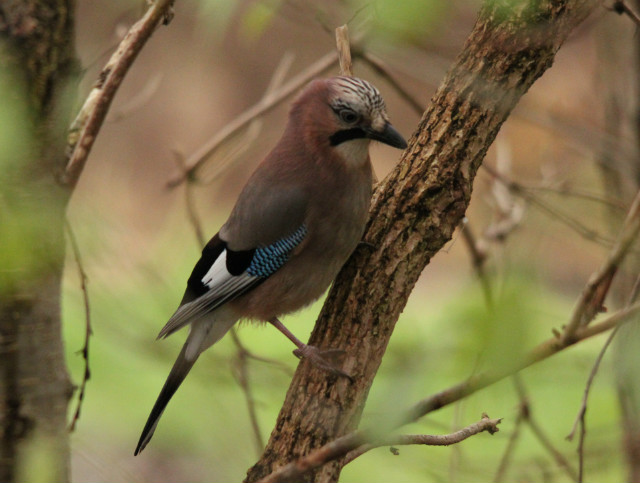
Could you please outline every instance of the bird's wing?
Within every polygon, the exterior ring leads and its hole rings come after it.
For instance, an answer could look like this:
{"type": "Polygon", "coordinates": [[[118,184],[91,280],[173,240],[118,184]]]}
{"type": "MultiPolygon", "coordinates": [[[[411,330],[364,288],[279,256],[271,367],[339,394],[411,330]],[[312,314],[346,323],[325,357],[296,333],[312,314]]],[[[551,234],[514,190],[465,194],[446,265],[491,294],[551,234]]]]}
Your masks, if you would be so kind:
{"type": "Polygon", "coordinates": [[[310,193],[307,185],[312,183],[308,180],[299,178],[293,170],[275,162],[282,157],[272,153],[258,168],[248,181],[237,200],[228,220],[220,230],[220,236],[232,250],[243,251],[259,247],[266,247],[295,232],[307,220],[310,193]]]}
{"type": "Polygon", "coordinates": [[[232,251],[217,234],[207,245],[188,282],[187,290],[182,304],[159,333],[158,338],[164,338],[196,319],[203,316],[261,283],[285,264],[293,252],[303,241],[307,234],[307,227],[303,222],[296,230],[268,245],[241,251],[232,251]]]}

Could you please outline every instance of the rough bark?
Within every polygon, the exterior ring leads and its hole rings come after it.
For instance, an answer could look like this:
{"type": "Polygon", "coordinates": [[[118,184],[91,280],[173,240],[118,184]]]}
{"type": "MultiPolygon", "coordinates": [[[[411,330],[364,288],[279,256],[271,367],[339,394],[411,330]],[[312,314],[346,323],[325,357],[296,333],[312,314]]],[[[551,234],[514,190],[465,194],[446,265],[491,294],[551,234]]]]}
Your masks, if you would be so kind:
{"type": "Polygon", "coordinates": [[[64,256],[64,211],[70,193],[56,185],[53,174],[65,165],[65,132],[68,125],[70,103],[65,102],[68,84],[76,70],[73,34],[74,0],[7,0],[0,3],[0,67],[5,95],[7,85],[27,110],[29,149],[22,151],[19,159],[3,160],[0,176],[0,221],[4,229],[0,234],[17,238],[17,246],[25,247],[28,257],[16,257],[11,261],[16,265],[4,268],[0,281],[0,427],[2,436],[0,447],[0,481],[9,482],[30,478],[62,482],[69,480],[69,451],[66,411],[72,388],[66,369],[60,323],[60,290],[64,256]],[[46,473],[31,474],[28,462],[31,457],[50,466],[46,473]]]}
{"type": "MultiPolygon", "coordinates": [[[[357,427],[368,393],[397,320],[423,268],[451,237],[468,207],[475,174],[502,124],[523,94],[551,66],[557,51],[570,33],[597,5],[596,0],[557,0],[553,1],[489,1],[483,6],[478,19],[460,54],[433,98],[397,167],[378,185],[373,198],[365,241],[345,266],[331,290],[310,340],[315,346],[345,349],[347,353],[343,369],[355,376],[354,382],[337,378],[303,363],[298,367],[266,449],[259,461],[251,468],[245,481],[255,482],[273,470],[357,427]]],[[[337,461],[309,474],[305,481],[337,481],[343,464],[337,461]]]]}

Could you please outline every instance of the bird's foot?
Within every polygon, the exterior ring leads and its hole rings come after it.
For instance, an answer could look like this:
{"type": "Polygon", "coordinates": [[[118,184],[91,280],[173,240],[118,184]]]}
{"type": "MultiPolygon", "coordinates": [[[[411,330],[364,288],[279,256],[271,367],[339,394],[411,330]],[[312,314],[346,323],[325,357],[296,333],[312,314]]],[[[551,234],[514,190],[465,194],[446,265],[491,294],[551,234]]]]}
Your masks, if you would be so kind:
{"type": "Polygon", "coordinates": [[[329,349],[323,350],[311,345],[303,344],[301,347],[293,351],[294,355],[299,358],[303,358],[307,359],[318,368],[325,370],[331,373],[348,379],[353,383],[353,378],[348,374],[337,367],[337,359],[343,358],[347,351],[340,349],[329,349]]]}

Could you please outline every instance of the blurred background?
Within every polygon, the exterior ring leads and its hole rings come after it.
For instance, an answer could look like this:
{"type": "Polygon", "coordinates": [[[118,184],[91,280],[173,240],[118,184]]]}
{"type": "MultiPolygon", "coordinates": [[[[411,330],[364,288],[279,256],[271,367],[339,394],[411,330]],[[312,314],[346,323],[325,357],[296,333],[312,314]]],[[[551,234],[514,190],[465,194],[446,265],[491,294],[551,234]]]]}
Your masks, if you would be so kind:
{"type": "MultiPolygon", "coordinates": [[[[351,34],[424,109],[473,26],[480,4],[477,0],[443,1],[178,0],[171,25],[159,29],[139,56],[117,96],[72,200],[68,216],[88,275],[92,330],[90,353],[91,374],[76,431],[72,434],[73,482],[241,481],[260,453],[240,380],[245,374],[254,400],[261,441],[267,441],[296,364],[291,343],[270,327],[240,326],[237,336],[248,350],[275,363],[249,359],[244,373],[234,343],[229,335],[203,355],[166,411],[150,446],[136,459],[132,454],[146,418],[185,337],[181,332],[160,343],[154,338],[180,302],[187,278],[201,250],[191,217],[195,213],[208,240],[225,220],[242,185],[282,132],[290,98],[225,142],[197,173],[197,183],[169,188],[167,184],[180,173],[181,160],[187,159],[244,111],[261,100],[278,70],[290,79],[335,49],[333,29],[349,21],[351,34]]],[[[400,319],[368,401],[363,420],[397,412],[427,396],[462,381],[488,365],[517,358],[565,324],[586,280],[605,258],[633,194],[637,128],[631,121],[636,114],[637,38],[633,22],[602,7],[575,32],[560,51],[553,66],[526,95],[502,129],[476,179],[466,227],[428,265],[400,319]],[[472,266],[468,234],[486,257],[484,283],[472,266]],[[494,311],[487,310],[487,286],[494,301],[494,311]],[[503,181],[512,181],[525,188],[517,193],[503,181]]],[[[403,429],[408,433],[445,434],[479,420],[482,413],[504,418],[497,435],[480,434],[454,447],[401,447],[397,456],[384,447],[366,454],[344,468],[342,482],[527,481],[574,481],[578,443],[566,441],[578,411],[588,375],[607,335],[583,343],[521,373],[520,390],[508,379],[403,429]],[[525,393],[534,424],[517,424],[525,393]],[[509,465],[496,477],[507,447],[512,451],[509,465]]],[[[612,354],[606,355],[591,394],[587,413],[586,474],[593,481],[621,482],[626,476],[612,354]]],[[[85,70],[79,91],[86,96],[99,71],[128,28],[144,11],[144,2],[78,0],[77,49],[85,70]]],[[[85,313],[77,266],[70,249],[64,284],[63,316],[68,363],[75,383],[82,381],[85,313]]],[[[384,95],[392,122],[408,138],[415,130],[420,116],[383,74],[356,60],[354,73],[374,83],[384,95]]],[[[284,320],[303,341],[309,337],[320,303],[284,320]]],[[[398,151],[374,144],[370,152],[379,178],[383,178],[399,159],[398,151]]],[[[334,65],[324,75],[338,74],[334,65]]]]}

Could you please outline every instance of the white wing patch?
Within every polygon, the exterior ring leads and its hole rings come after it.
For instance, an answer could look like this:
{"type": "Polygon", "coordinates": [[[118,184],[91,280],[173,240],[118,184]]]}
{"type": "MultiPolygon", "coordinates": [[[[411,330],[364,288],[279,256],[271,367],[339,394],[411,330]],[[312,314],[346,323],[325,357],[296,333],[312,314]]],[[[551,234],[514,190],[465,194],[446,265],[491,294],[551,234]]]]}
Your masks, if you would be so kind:
{"type": "Polygon", "coordinates": [[[264,279],[250,275],[246,271],[237,276],[230,274],[226,268],[227,250],[225,249],[218,257],[201,281],[210,290],[196,299],[179,307],[159,333],[158,338],[164,338],[193,321],[206,315],[226,302],[235,298],[264,279]]]}
{"type": "Polygon", "coordinates": [[[222,284],[232,276],[227,270],[226,265],[227,255],[227,251],[225,248],[215,261],[209,270],[202,279],[201,282],[210,289],[222,284]]]}

